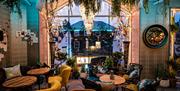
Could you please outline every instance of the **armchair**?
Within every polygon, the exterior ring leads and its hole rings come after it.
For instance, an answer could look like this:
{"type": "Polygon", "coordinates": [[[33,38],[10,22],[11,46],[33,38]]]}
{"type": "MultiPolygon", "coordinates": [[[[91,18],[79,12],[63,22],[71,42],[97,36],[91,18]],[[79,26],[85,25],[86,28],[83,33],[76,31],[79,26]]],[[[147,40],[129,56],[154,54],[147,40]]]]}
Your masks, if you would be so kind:
{"type": "Polygon", "coordinates": [[[46,89],[36,90],[37,91],[60,91],[61,87],[61,83],[57,80],[52,80],[48,79],[48,83],[51,84],[51,87],[46,89]]]}
{"type": "Polygon", "coordinates": [[[140,81],[141,72],[143,68],[143,66],[139,64],[131,63],[130,62],[129,67],[127,70],[126,74],[124,74],[130,76],[127,78],[130,78],[126,80],[128,81],[126,82],[131,83],[129,82],[137,84],[138,82],[139,81],[140,81]]]}
{"type": "Polygon", "coordinates": [[[75,89],[71,91],[95,91],[97,90],[91,89],[85,89],[81,90],[75,89]]]}
{"type": "Polygon", "coordinates": [[[72,68],[70,66],[66,65],[62,65],[62,67],[60,67],[60,75],[58,76],[62,77],[62,81],[61,82],[62,86],[65,86],[65,88],[67,83],[68,83],[71,72],[72,68]]]}

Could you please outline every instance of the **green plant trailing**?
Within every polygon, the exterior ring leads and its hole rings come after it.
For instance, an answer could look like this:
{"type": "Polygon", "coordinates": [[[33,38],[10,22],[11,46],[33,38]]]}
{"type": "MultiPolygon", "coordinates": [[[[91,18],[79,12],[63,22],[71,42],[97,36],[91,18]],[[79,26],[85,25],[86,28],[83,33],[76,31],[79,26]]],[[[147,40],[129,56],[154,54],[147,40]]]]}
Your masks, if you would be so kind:
{"type": "Polygon", "coordinates": [[[0,0],[0,4],[4,5],[8,8],[9,8],[11,12],[14,12],[16,7],[17,10],[16,12],[20,15],[18,16],[22,17],[22,16],[20,8],[20,0],[0,0]]]}
{"type": "Polygon", "coordinates": [[[121,60],[123,55],[123,53],[121,52],[114,52],[112,55],[112,57],[114,61],[117,60],[121,60]]]}
{"type": "Polygon", "coordinates": [[[119,16],[120,16],[121,6],[121,5],[130,6],[128,7],[132,8],[132,6],[137,5],[135,4],[139,3],[140,0],[112,0],[112,15],[119,16]]]}
{"type": "Polygon", "coordinates": [[[75,5],[81,5],[82,4],[85,8],[85,13],[87,17],[91,11],[95,14],[95,13],[99,12],[101,5],[102,0],[72,0],[68,0],[71,5],[72,3],[72,1],[74,1],[75,5]]]}

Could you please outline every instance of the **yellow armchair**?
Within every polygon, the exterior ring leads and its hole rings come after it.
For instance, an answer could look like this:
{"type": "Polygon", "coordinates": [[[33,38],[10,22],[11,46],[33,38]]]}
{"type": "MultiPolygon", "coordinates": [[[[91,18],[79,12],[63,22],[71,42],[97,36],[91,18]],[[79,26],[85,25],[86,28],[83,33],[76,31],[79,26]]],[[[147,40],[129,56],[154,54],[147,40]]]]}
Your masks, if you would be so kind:
{"type": "Polygon", "coordinates": [[[62,77],[62,81],[61,82],[62,86],[66,86],[67,82],[68,83],[71,72],[72,68],[70,66],[66,65],[62,65],[62,67],[60,67],[60,77],[62,77]]]}
{"type": "Polygon", "coordinates": [[[51,87],[50,88],[37,90],[35,91],[60,91],[61,87],[61,83],[57,80],[48,80],[49,81],[47,82],[51,84],[51,87]]]}
{"type": "Polygon", "coordinates": [[[97,90],[91,89],[85,89],[81,90],[75,89],[71,91],[95,91],[97,90]]]}
{"type": "Polygon", "coordinates": [[[52,81],[56,80],[60,82],[61,84],[62,78],[63,77],[57,76],[50,76],[48,79],[48,81],[52,81]]]}
{"type": "Polygon", "coordinates": [[[61,77],[62,71],[66,68],[70,66],[67,65],[62,65],[59,70],[60,74],[59,74],[61,77]]]}
{"type": "Polygon", "coordinates": [[[138,91],[138,88],[136,84],[131,84],[127,85],[126,89],[127,88],[133,91],[138,91]]]}

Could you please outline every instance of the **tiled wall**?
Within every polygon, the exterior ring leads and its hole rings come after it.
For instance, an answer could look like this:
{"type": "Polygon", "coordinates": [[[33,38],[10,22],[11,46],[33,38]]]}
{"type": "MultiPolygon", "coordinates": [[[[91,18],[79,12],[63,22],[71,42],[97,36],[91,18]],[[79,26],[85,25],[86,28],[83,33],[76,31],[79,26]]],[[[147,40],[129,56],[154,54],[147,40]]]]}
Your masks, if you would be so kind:
{"type": "Polygon", "coordinates": [[[149,11],[147,15],[144,11],[144,8],[141,8],[140,17],[141,17],[140,20],[140,50],[139,48],[140,54],[139,58],[139,63],[143,65],[142,78],[154,78],[155,76],[155,69],[157,68],[157,64],[164,64],[165,66],[165,63],[168,59],[168,43],[167,41],[166,45],[160,48],[155,49],[151,48],[148,47],[144,44],[142,35],[145,29],[146,28],[151,25],[155,24],[159,24],[164,26],[169,31],[168,25],[169,23],[169,16],[168,12],[166,17],[164,17],[164,12],[160,10],[162,10],[162,6],[161,4],[155,5],[154,6],[152,0],[149,4],[149,11]]]}
{"type": "MultiPolygon", "coordinates": [[[[168,59],[169,53],[169,41],[167,42],[165,46],[162,47],[157,49],[153,49],[146,46],[143,41],[142,36],[144,29],[149,26],[153,24],[160,24],[164,26],[168,31],[169,33],[169,19],[170,15],[168,12],[166,17],[165,18],[162,9],[163,6],[162,5],[163,3],[155,5],[153,5],[154,0],[153,2],[153,0],[149,3],[149,12],[147,15],[144,11],[144,9],[142,6],[140,9],[140,42],[139,54],[140,53],[139,59],[139,63],[143,65],[144,68],[142,72],[142,79],[145,78],[154,78],[155,76],[155,69],[157,68],[157,64],[163,64],[165,66],[168,59]]],[[[174,7],[180,7],[180,1],[178,0],[171,0],[169,8],[174,7]]],[[[169,11],[169,9],[166,10],[169,11]]]]}
{"type": "MultiPolygon", "coordinates": [[[[35,36],[39,38],[39,13],[36,7],[36,4],[37,0],[31,0],[31,6],[27,5],[26,4],[27,8],[27,11],[28,9],[27,14],[27,29],[29,29],[37,35],[35,36]]],[[[27,48],[28,52],[27,50],[28,59],[27,57],[28,61],[28,65],[32,65],[31,66],[36,64],[39,60],[39,43],[33,43],[33,45],[29,44],[27,46],[28,50],[27,48]]]]}
{"type": "Polygon", "coordinates": [[[9,50],[10,57],[10,61],[8,65],[12,66],[17,64],[26,65],[27,65],[27,43],[26,41],[22,41],[21,38],[17,37],[16,38],[16,33],[17,31],[21,31],[23,29],[27,29],[27,25],[26,12],[26,7],[23,5],[21,6],[22,18],[19,18],[19,15],[16,13],[11,13],[10,19],[11,23],[10,37],[9,42],[10,40],[10,46],[9,48],[10,52],[9,50]]]}

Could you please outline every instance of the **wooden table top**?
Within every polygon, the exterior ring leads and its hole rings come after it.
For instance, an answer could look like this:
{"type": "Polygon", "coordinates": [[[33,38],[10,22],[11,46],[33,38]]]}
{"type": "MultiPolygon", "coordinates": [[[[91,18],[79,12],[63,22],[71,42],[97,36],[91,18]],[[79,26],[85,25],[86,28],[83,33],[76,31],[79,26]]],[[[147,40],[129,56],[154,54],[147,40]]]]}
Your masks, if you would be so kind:
{"type": "Polygon", "coordinates": [[[37,80],[38,79],[34,76],[18,76],[20,77],[16,77],[8,80],[3,83],[2,85],[7,88],[16,88],[21,87],[30,86],[36,82],[37,80]]]}
{"type": "Polygon", "coordinates": [[[118,85],[124,83],[125,81],[125,79],[124,78],[120,76],[114,75],[114,80],[112,80],[110,79],[110,75],[104,75],[100,77],[100,81],[109,83],[113,83],[114,85],[118,85]]]}
{"type": "Polygon", "coordinates": [[[27,74],[32,75],[42,75],[48,73],[50,70],[50,68],[36,68],[38,69],[33,69],[28,71],[27,74]]]}

